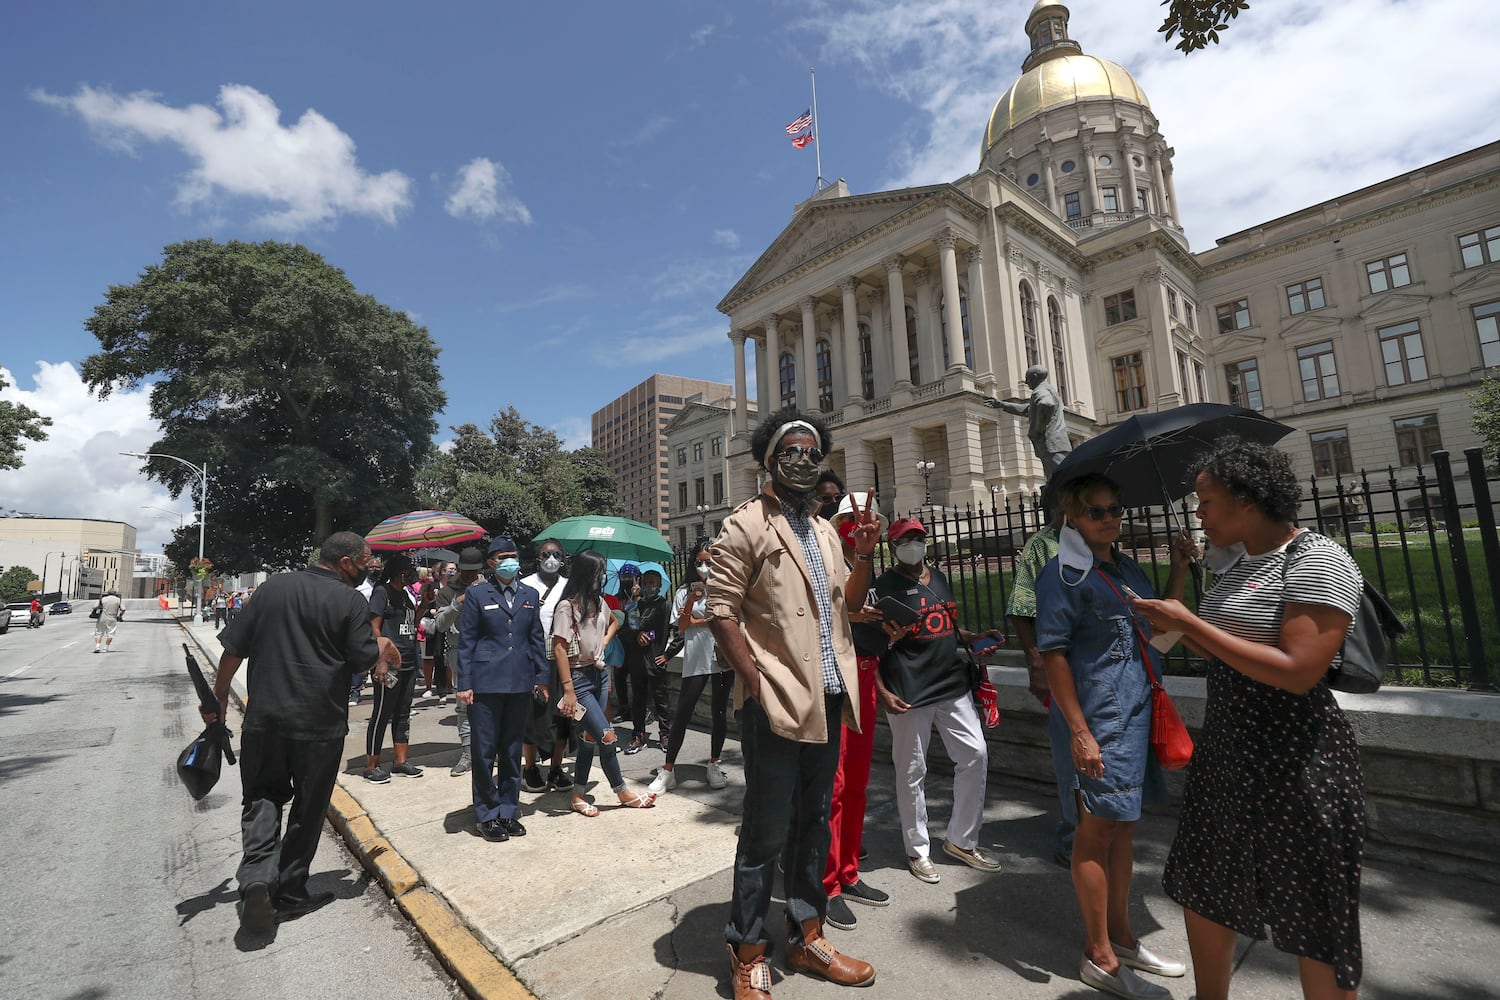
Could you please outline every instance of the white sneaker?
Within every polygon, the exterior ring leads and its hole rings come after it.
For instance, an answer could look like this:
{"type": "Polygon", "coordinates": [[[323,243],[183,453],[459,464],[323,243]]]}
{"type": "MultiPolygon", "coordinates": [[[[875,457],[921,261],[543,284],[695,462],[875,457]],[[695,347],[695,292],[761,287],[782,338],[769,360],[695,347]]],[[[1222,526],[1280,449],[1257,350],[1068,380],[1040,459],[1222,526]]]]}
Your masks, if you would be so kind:
{"type": "Polygon", "coordinates": [[[1186,965],[1181,961],[1159,955],[1147,949],[1145,945],[1138,941],[1135,949],[1128,949],[1112,943],[1111,947],[1122,963],[1134,969],[1165,977],[1183,977],[1186,972],[1186,965]]]}
{"type": "Polygon", "coordinates": [[[661,768],[647,790],[653,795],[659,796],[675,787],[675,777],[673,771],[661,768]]]}
{"type": "Polygon", "coordinates": [[[1080,978],[1083,983],[1096,989],[1127,1000],[1166,1000],[1171,997],[1169,991],[1159,985],[1143,980],[1122,962],[1114,975],[1105,972],[1085,956],[1080,971],[1080,978]]]}
{"type": "Polygon", "coordinates": [[[430,698],[434,696],[434,691],[430,688],[428,688],[423,691],[422,697],[426,698],[430,698]]]}
{"type": "Polygon", "coordinates": [[[727,776],[723,770],[717,762],[709,762],[706,767],[707,777],[707,781],[710,788],[716,790],[725,788],[727,785],[727,776]]]}

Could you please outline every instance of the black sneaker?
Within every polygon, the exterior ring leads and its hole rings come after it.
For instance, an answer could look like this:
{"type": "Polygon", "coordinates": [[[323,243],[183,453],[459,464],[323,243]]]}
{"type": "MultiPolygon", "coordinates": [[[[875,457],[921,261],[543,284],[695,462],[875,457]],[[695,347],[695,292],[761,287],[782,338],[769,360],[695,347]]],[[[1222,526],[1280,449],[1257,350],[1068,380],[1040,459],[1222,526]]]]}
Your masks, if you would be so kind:
{"type": "Polygon", "coordinates": [[[572,789],[575,784],[572,780],[566,773],[559,770],[552,772],[548,775],[547,786],[548,790],[555,791],[568,791],[572,789]]]}
{"type": "Polygon", "coordinates": [[[648,742],[644,734],[640,734],[633,737],[623,750],[623,754],[630,755],[635,754],[646,748],[648,742]]]}
{"type": "Polygon", "coordinates": [[[870,886],[861,879],[852,884],[842,885],[842,894],[850,901],[872,906],[889,906],[890,898],[888,894],[870,886]]]}
{"type": "Polygon", "coordinates": [[[379,784],[389,783],[391,776],[389,772],[384,767],[377,766],[364,772],[362,776],[368,782],[379,784]]]}
{"type": "Polygon", "coordinates": [[[394,775],[414,778],[423,776],[423,769],[407,762],[397,764],[393,764],[389,771],[394,775]]]}
{"type": "Polygon", "coordinates": [[[852,930],[856,927],[857,919],[844,899],[842,895],[835,895],[828,899],[825,923],[841,930],[852,930]]]}
{"type": "Polygon", "coordinates": [[[521,786],[524,791],[532,793],[546,792],[547,786],[537,765],[533,765],[523,769],[521,786]]]}

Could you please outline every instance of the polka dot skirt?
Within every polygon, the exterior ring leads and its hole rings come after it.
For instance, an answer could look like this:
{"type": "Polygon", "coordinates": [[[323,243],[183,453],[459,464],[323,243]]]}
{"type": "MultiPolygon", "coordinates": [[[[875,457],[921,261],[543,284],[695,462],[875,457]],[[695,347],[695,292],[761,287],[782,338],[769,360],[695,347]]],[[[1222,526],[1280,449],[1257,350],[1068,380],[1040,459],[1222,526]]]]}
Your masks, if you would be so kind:
{"type": "Polygon", "coordinates": [[[1325,682],[1303,697],[1258,682],[1216,661],[1209,669],[1206,719],[1195,748],[1177,832],[1164,871],[1166,895],[1188,909],[1244,935],[1264,940],[1267,928],[1277,949],[1332,965],[1339,988],[1357,989],[1362,967],[1358,906],[1365,823],[1362,776],[1353,732],[1325,682]]]}

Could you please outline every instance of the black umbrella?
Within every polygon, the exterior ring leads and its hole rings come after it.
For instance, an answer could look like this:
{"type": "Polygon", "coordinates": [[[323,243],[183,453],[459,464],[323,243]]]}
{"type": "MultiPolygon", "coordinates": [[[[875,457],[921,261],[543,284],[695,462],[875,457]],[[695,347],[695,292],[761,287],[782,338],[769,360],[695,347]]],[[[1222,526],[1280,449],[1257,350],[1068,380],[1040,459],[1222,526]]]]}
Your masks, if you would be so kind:
{"type": "MultiPolygon", "coordinates": [[[[212,790],[220,775],[222,760],[226,759],[232,766],[237,762],[231,746],[231,733],[221,719],[208,725],[200,735],[179,754],[176,767],[178,775],[195,800],[200,800],[212,790]]],[[[186,643],[183,648],[189,673],[199,698],[201,711],[220,713],[219,702],[186,643]]]]}
{"type": "Polygon", "coordinates": [[[1194,403],[1162,411],[1134,416],[1074,449],[1056,469],[1049,483],[1063,484],[1087,473],[1105,474],[1120,486],[1120,503],[1128,507],[1168,505],[1193,491],[1187,475],[1197,456],[1229,435],[1254,443],[1274,444],[1294,429],[1246,408],[1214,403],[1194,403]]]}

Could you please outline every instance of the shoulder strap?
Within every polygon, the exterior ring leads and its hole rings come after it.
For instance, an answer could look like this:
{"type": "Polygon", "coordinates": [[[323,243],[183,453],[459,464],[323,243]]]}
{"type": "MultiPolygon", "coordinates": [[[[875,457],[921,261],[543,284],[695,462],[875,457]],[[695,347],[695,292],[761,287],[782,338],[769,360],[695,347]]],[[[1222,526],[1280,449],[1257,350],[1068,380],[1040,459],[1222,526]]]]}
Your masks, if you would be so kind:
{"type": "Polygon", "coordinates": [[[1103,571],[1101,567],[1096,566],[1095,571],[1113,592],[1125,607],[1131,618],[1137,640],[1140,645],[1142,656],[1150,681],[1155,685],[1158,681],[1151,663],[1149,640],[1142,629],[1128,602],[1120,591],[1103,571]]]}
{"type": "Polygon", "coordinates": [[[541,603],[545,604],[547,599],[560,581],[560,576],[559,579],[553,581],[541,595],[541,603]]]}

